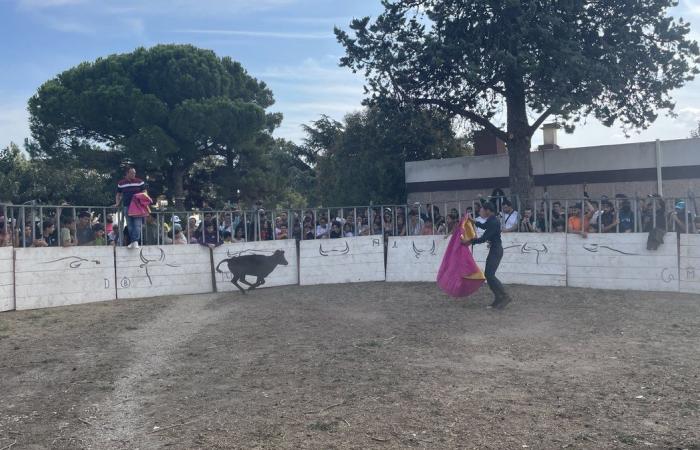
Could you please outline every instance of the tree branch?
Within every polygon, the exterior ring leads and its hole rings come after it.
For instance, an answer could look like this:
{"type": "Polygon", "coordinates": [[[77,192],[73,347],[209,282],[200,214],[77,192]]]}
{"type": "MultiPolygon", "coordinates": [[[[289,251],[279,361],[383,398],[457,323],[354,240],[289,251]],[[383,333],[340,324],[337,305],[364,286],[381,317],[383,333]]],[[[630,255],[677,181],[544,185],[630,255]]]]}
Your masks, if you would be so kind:
{"type": "Polygon", "coordinates": [[[481,126],[493,134],[493,135],[506,142],[508,141],[508,134],[494,125],[486,118],[471,111],[455,106],[444,100],[419,98],[414,100],[415,103],[420,104],[425,104],[439,106],[472,121],[473,122],[481,126]]]}
{"type": "Polygon", "coordinates": [[[553,112],[553,108],[549,106],[549,108],[545,110],[542,114],[530,127],[530,135],[533,135],[537,130],[543,123],[553,112]]]}

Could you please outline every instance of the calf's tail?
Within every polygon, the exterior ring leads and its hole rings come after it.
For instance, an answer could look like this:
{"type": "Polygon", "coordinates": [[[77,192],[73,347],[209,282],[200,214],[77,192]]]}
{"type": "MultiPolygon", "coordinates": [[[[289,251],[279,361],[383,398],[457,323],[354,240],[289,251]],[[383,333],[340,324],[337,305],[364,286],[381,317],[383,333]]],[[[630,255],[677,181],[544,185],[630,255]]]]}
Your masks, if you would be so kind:
{"type": "Polygon", "coordinates": [[[228,259],[223,259],[216,267],[216,271],[220,273],[223,273],[223,271],[219,268],[222,263],[228,262],[228,259]]]}

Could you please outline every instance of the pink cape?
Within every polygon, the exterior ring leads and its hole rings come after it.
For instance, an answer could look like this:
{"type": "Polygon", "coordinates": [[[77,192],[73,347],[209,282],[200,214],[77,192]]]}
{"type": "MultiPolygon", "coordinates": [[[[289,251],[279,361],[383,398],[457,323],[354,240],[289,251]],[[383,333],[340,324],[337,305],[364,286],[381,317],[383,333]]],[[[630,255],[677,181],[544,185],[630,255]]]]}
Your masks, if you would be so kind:
{"type": "Polygon", "coordinates": [[[461,243],[461,233],[465,219],[463,219],[459,227],[453,234],[444,255],[437,277],[437,283],[441,290],[453,297],[465,297],[470,295],[477,291],[484,282],[483,274],[475,261],[469,248],[461,243]],[[474,279],[465,278],[470,276],[474,279]]]}

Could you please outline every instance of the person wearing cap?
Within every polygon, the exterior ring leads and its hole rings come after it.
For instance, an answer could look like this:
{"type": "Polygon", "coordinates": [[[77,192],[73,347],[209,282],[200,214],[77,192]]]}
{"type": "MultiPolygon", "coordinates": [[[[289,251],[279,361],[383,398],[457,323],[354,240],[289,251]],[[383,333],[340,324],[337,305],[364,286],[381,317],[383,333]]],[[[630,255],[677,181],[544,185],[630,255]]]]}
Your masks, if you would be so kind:
{"type": "Polygon", "coordinates": [[[685,201],[680,200],[676,202],[674,210],[670,213],[670,217],[671,227],[675,228],[675,230],[678,234],[690,232],[688,224],[688,214],[686,210],[686,205],[685,201]]]}
{"type": "Polygon", "coordinates": [[[180,223],[175,223],[173,227],[173,241],[172,243],[176,245],[184,245],[188,244],[188,241],[186,237],[183,232],[182,227],[180,223]]]}

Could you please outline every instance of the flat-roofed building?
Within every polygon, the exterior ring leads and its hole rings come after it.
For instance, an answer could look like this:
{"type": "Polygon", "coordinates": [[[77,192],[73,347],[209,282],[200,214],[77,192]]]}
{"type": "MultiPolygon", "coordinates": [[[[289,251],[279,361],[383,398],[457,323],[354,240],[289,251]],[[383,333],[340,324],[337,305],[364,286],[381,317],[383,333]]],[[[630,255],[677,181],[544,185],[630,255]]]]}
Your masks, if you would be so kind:
{"type": "MultiPolygon", "coordinates": [[[[531,153],[536,197],[541,198],[546,191],[550,199],[568,199],[581,198],[583,194],[583,184],[587,184],[587,191],[593,199],[602,196],[614,197],[617,193],[630,197],[645,197],[649,194],[657,194],[661,188],[664,197],[687,197],[689,192],[700,195],[700,139],[684,139],[572,148],[559,148],[556,144],[556,130],[552,133],[552,127],[545,127],[545,144],[531,153]]],[[[406,163],[405,168],[408,202],[435,203],[475,200],[480,193],[487,197],[494,189],[501,188],[509,197],[509,159],[501,144],[491,141],[488,148],[477,148],[474,156],[406,163]]]]}

